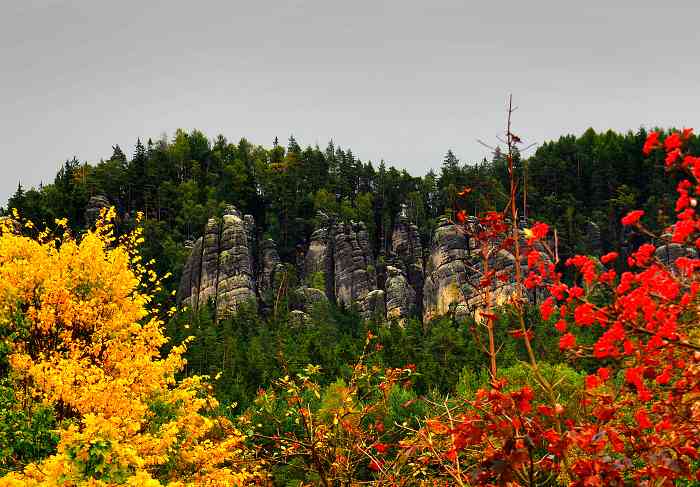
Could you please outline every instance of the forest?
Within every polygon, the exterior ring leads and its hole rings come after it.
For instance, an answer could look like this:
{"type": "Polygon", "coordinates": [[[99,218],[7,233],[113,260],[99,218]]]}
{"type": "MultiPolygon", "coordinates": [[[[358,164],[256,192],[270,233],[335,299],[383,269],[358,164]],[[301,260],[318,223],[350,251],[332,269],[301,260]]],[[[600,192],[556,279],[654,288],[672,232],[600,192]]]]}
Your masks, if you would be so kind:
{"type": "Polygon", "coordinates": [[[93,164],[72,159],[64,163],[51,183],[28,189],[20,184],[0,215],[0,485],[573,485],[699,485],[700,353],[698,314],[700,224],[695,213],[700,165],[700,139],[688,129],[570,134],[520,154],[517,135],[507,131],[504,144],[482,161],[463,163],[448,149],[438,170],[419,177],[380,162],[362,161],[347,147],[302,147],[292,135],[284,147],[276,138],[270,148],[179,130],[172,137],[138,142],[129,157],[115,144],[110,158],[93,164]],[[440,253],[436,241],[446,223],[465,239],[481,269],[476,292],[484,299],[479,312],[466,317],[453,306],[433,318],[414,310],[400,321],[367,317],[358,306],[330,299],[308,309],[304,324],[295,322],[295,287],[315,285],[299,263],[320,224],[319,215],[332,215],[337,222],[364,222],[373,269],[379,276],[394,253],[393,234],[401,216],[415,225],[425,261],[440,253]],[[196,240],[205,235],[210,219],[224,218],[230,204],[255,220],[255,241],[274,240],[285,278],[271,285],[274,305],[263,295],[223,316],[211,302],[195,307],[184,306],[178,291],[196,240]],[[506,299],[498,299],[498,281],[513,283],[506,299]],[[515,256],[506,271],[499,267],[498,252],[515,256]],[[100,209],[89,211],[96,197],[108,203],[100,209]],[[660,259],[662,248],[674,261],[660,259]]]}
{"type": "MultiPolygon", "coordinates": [[[[93,165],[73,159],[65,162],[51,183],[27,190],[20,185],[5,206],[5,214],[13,207],[26,219],[51,226],[56,218],[67,218],[72,229],[85,229],[85,209],[91,196],[103,195],[114,205],[121,220],[127,222],[139,211],[143,212],[145,236],[144,256],[157,259],[158,272],[178,275],[186,256],[184,243],[201,235],[208,217],[220,213],[225,204],[234,204],[242,213],[253,215],[259,229],[277,242],[282,261],[294,261],[295,245],[308,239],[318,210],[335,213],[343,219],[365,221],[375,256],[387,251],[391,227],[404,204],[411,220],[418,225],[423,243],[429,242],[437,217],[454,213],[458,192],[464,187],[475,188],[462,204],[470,214],[479,214],[492,209],[503,208],[507,201],[508,177],[504,152],[497,147],[490,159],[462,164],[450,149],[445,155],[439,173],[430,170],[424,177],[415,177],[383,162],[360,161],[349,148],[344,150],[332,142],[323,150],[318,147],[302,148],[292,135],[285,149],[276,139],[270,149],[252,145],[245,138],[234,144],[221,135],[210,141],[201,131],[179,131],[170,139],[138,141],[131,159],[116,145],[110,158],[93,165]]],[[[568,135],[542,145],[530,156],[522,159],[516,150],[515,165],[519,180],[525,180],[527,191],[527,216],[557,227],[565,254],[587,251],[581,246],[589,220],[603,229],[604,249],[617,249],[626,240],[619,227],[619,218],[632,208],[643,208],[650,219],[646,223],[656,230],[668,223],[663,215],[673,209],[675,181],[666,177],[662,156],[644,156],[641,151],[648,132],[643,129],[621,135],[612,131],[597,134],[591,128],[580,136],[568,135]]],[[[699,146],[695,135],[688,142],[691,153],[699,146]]]]}

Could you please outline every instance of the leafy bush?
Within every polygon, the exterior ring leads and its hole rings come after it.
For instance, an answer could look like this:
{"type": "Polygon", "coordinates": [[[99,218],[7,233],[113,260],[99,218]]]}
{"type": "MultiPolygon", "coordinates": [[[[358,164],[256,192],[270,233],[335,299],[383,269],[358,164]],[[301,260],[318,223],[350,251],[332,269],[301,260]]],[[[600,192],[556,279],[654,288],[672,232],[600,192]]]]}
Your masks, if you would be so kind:
{"type": "Polygon", "coordinates": [[[22,470],[27,464],[41,460],[55,452],[59,437],[56,432],[57,424],[52,408],[37,404],[32,404],[33,410],[25,410],[16,399],[10,379],[2,379],[0,383],[0,475],[12,470],[22,470]]]}

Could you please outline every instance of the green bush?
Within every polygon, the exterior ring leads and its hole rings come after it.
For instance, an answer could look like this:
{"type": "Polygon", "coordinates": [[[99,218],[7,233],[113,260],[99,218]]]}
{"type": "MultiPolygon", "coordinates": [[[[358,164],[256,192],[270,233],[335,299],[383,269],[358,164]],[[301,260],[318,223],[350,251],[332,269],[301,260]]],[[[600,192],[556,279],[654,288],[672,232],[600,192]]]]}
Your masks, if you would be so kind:
{"type": "MultiPolygon", "coordinates": [[[[577,371],[564,363],[554,364],[539,362],[538,367],[543,377],[552,385],[556,400],[571,412],[576,412],[583,392],[585,374],[577,371]]],[[[500,369],[498,375],[500,379],[505,379],[507,383],[506,390],[513,391],[528,386],[535,390],[541,389],[530,364],[521,362],[512,366],[500,369]]],[[[465,367],[460,375],[456,388],[459,394],[467,398],[472,397],[479,388],[485,388],[489,386],[489,376],[485,369],[475,372],[465,367]]],[[[535,397],[544,397],[539,394],[535,397]]]]}
{"type": "Polygon", "coordinates": [[[52,409],[40,406],[36,409],[29,411],[24,410],[17,400],[15,394],[5,378],[0,383],[0,475],[15,470],[20,470],[27,464],[43,458],[55,452],[58,441],[58,436],[55,431],[57,426],[55,417],[52,409]]]}

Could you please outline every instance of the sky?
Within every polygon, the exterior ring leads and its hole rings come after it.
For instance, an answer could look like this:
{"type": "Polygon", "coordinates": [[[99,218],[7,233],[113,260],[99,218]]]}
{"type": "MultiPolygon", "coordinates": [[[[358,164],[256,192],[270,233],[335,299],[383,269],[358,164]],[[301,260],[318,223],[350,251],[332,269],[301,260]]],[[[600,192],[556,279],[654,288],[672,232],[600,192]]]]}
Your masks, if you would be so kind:
{"type": "Polygon", "coordinates": [[[514,131],[528,142],[542,142],[588,129],[624,131],[641,127],[700,126],[700,2],[624,0],[470,2],[466,0],[320,0],[252,1],[4,0],[0,17],[0,206],[22,181],[24,188],[52,180],[61,163],[73,157],[93,163],[110,157],[116,143],[130,156],[137,140],[172,135],[177,128],[200,129],[211,138],[221,133],[234,142],[242,138],[269,147],[276,136],[285,142],[292,133],[302,145],[325,145],[331,139],[363,160],[384,161],[418,176],[438,167],[450,147],[463,162],[475,162],[490,154],[477,140],[495,145],[504,128],[506,99],[511,92],[515,98],[514,131]]]}

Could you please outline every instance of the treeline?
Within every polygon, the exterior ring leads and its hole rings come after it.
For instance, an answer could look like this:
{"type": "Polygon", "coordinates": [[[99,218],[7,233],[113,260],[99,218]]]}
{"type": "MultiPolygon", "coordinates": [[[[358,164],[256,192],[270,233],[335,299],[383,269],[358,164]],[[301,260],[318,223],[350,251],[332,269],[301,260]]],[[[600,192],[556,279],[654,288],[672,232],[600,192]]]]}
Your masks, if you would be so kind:
{"type": "MultiPolygon", "coordinates": [[[[343,149],[330,142],[326,148],[300,146],[292,136],[285,148],[276,141],[270,149],[256,146],[243,139],[233,144],[221,135],[212,141],[197,129],[189,133],[178,129],[172,140],[138,141],[131,159],[116,145],[110,158],[93,165],[75,160],[66,161],[52,183],[28,190],[20,186],[8,202],[7,208],[17,208],[23,216],[41,224],[67,215],[73,228],[85,227],[84,211],[91,195],[105,195],[117,208],[121,216],[127,218],[140,211],[146,215],[147,256],[158,256],[160,271],[178,273],[186,254],[184,243],[199,236],[207,219],[229,202],[255,217],[259,229],[277,242],[283,260],[294,261],[295,247],[311,234],[317,209],[338,214],[342,217],[366,222],[376,256],[388,249],[393,222],[404,204],[411,219],[419,226],[423,240],[428,243],[436,217],[453,212],[457,193],[464,187],[474,188],[466,200],[460,200],[470,214],[503,207],[507,202],[506,191],[507,176],[505,155],[498,149],[490,159],[464,165],[448,150],[439,172],[431,171],[419,178],[384,163],[363,162],[349,149],[343,149]]],[[[619,234],[619,217],[631,208],[643,207],[649,218],[647,224],[660,229],[666,222],[659,211],[671,209],[674,182],[664,176],[664,164],[659,155],[644,157],[641,152],[646,130],[621,134],[610,131],[599,134],[590,129],[579,137],[570,135],[541,145],[533,155],[521,159],[516,153],[516,165],[521,181],[518,198],[522,212],[522,190],[527,190],[527,217],[547,221],[558,229],[563,252],[585,251],[586,223],[591,220],[601,227],[605,249],[616,249],[627,236],[619,234]]],[[[696,137],[690,143],[692,149],[699,144],[696,137]]]]}
{"type": "Polygon", "coordinates": [[[379,253],[388,243],[387,236],[403,203],[409,204],[411,216],[420,223],[426,239],[433,218],[443,211],[446,204],[443,200],[455,172],[465,171],[452,155],[443,178],[432,172],[420,179],[381,162],[376,167],[355,157],[352,150],[344,150],[330,142],[324,151],[317,147],[302,148],[292,136],[286,148],[276,143],[269,150],[243,140],[231,144],[222,135],[210,142],[199,130],[188,133],[178,130],[172,140],[137,142],[135,154],[129,159],[117,145],[109,159],[93,165],[73,160],[65,162],[53,183],[25,191],[21,186],[8,202],[7,208],[16,208],[23,216],[37,223],[44,222],[50,225],[56,217],[67,216],[74,229],[86,226],[84,211],[90,196],[105,195],[123,218],[133,217],[136,211],[144,212],[146,220],[146,256],[158,256],[160,271],[177,274],[185,258],[184,243],[199,236],[207,219],[220,211],[224,204],[233,202],[242,212],[254,215],[258,229],[277,241],[282,259],[293,261],[296,246],[311,233],[316,210],[338,213],[342,218],[363,220],[368,224],[375,252],[379,253]]]}

